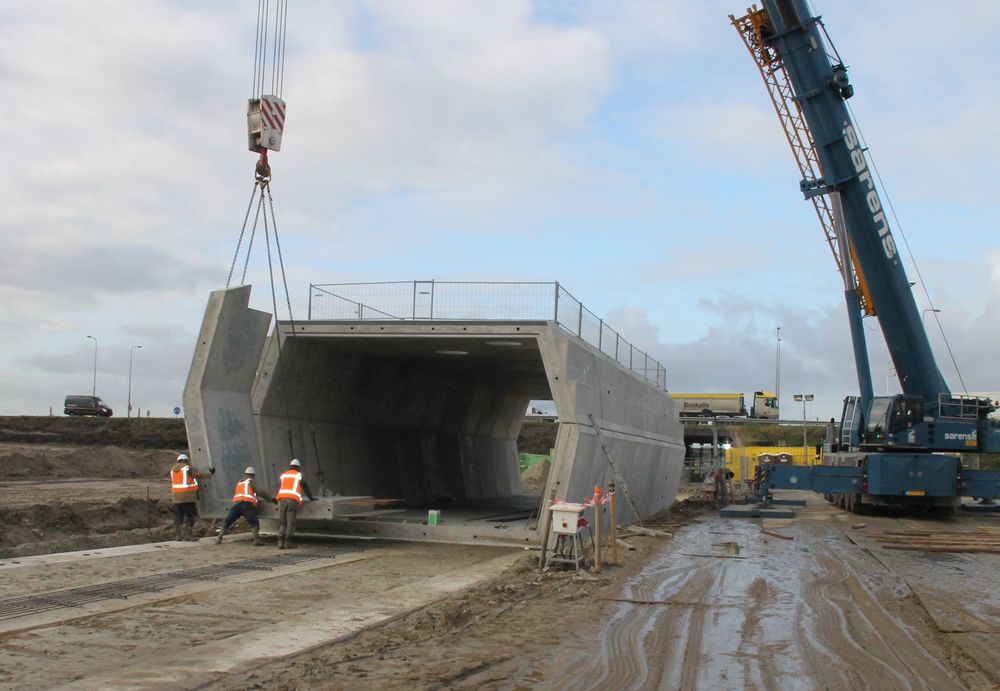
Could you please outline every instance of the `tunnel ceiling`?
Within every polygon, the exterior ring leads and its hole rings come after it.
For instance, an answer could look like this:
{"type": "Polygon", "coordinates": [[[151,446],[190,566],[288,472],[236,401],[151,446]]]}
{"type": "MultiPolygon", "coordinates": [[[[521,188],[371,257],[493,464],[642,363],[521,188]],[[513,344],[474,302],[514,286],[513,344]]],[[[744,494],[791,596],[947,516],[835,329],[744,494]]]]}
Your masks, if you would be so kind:
{"type": "Polygon", "coordinates": [[[462,375],[482,379],[506,378],[519,380],[530,385],[542,399],[550,397],[548,380],[535,335],[520,337],[488,335],[469,336],[409,334],[375,335],[368,333],[360,335],[324,334],[297,334],[287,340],[286,344],[299,341],[298,347],[320,348],[329,355],[341,355],[390,361],[424,371],[451,377],[462,375]]]}

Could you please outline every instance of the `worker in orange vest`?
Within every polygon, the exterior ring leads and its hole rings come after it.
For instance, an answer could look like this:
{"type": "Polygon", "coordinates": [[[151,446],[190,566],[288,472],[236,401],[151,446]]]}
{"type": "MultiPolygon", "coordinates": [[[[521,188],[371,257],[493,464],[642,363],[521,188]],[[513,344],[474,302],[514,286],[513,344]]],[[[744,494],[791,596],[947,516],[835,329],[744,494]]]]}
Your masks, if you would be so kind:
{"type": "MultiPolygon", "coordinates": [[[[196,470],[191,466],[188,454],[182,453],[177,456],[175,464],[171,467],[171,490],[173,505],[174,524],[177,541],[194,541],[193,530],[194,521],[197,515],[198,479],[204,479],[209,476],[196,470]]],[[[210,471],[214,473],[214,468],[210,471]]]]}
{"type": "Polygon", "coordinates": [[[225,518],[219,534],[216,540],[216,544],[221,544],[227,531],[240,516],[244,517],[251,528],[254,546],[260,546],[264,544],[259,535],[259,523],[257,515],[258,498],[277,503],[277,500],[257,488],[255,484],[255,471],[253,467],[247,467],[244,472],[244,479],[237,483],[234,490],[233,505],[229,510],[225,518]]]}
{"type": "Polygon", "coordinates": [[[294,548],[292,541],[294,535],[297,513],[303,501],[303,495],[311,501],[315,500],[300,470],[301,464],[299,460],[294,458],[290,461],[289,468],[279,477],[279,490],[276,496],[278,503],[278,527],[279,549],[294,548]]]}

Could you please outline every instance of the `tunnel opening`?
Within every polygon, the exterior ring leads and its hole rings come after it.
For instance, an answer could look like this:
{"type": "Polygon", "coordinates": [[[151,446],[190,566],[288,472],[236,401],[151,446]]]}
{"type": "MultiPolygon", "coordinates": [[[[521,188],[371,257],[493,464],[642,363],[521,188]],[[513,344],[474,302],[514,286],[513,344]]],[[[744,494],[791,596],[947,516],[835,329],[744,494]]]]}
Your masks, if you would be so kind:
{"type": "Polygon", "coordinates": [[[517,441],[530,401],[553,399],[537,336],[531,333],[455,335],[415,334],[361,335],[313,321],[308,333],[283,337],[280,356],[255,399],[263,453],[275,478],[284,464],[269,459],[300,458],[307,483],[320,501],[302,508],[302,527],[364,536],[531,543],[535,541],[542,493],[537,484],[526,490],[521,481],[517,441]]]}

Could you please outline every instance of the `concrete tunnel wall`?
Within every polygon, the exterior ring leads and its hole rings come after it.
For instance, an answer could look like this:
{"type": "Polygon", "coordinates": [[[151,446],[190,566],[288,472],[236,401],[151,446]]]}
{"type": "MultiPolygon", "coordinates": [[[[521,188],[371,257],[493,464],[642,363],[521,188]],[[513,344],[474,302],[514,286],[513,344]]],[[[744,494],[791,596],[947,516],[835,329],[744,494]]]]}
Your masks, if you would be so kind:
{"type": "MultiPolygon", "coordinates": [[[[254,401],[264,458],[287,460],[292,453],[302,460],[310,486],[344,496],[370,495],[386,498],[400,498],[413,505],[521,495],[516,441],[525,410],[531,398],[548,398],[546,383],[498,376],[489,370],[454,361],[429,362],[427,357],[345,351],[337,341],[354,337],[334,331],[317,336],[314,325],[294,336],[282,325],[280,354],[275,339],[270,342],[254,401]]],[[[369,338],[407,338],[379,336],[369,338]]]]}
{"type": "MultiPolygon", "coordinates": [[[[529,400],[552,398],[561,421],[547,491],[562,500],[582,501],[613,477],[587,414],[595,415],[618,469],[644,517],[667,507],[674,499],[684,460],[683,434],[670,396],[551,322],[297,322],[280,324],[270,337],[265,336],[267,315],[247,308],[250,287],[212,293],[185,393],[186,416],[195,467],[215,466],[218,471],[201,496],[203,515],[220,517],[230,503],[232,489],[248,461],[257,466],[260,485],[273,494],[277,477],[293,455],[302,460],[304,473],[315,494],[399,498],[415,506],[520,495],[516,440],[529,400]],[[499,340],[517,340],[518,348],[490,348],[499,340]],[[223,353],[243,364],[236,368],[223,353]],[[459,350],[467,356],[441,355],[459,350]]],[[[333,519],[337,509],[332,501],[304,504],[302,519],[333,519]]],[[[632,510],[619,494],[620,522],[632,521],[632,510]]],[[[273,507],[262,504],[261,518],[274,517],[273,507]]]]}
{"type": "Polygon", "coordinates": [[[215,467],[219,475],[200,482],[202,500],[214,508],[232,497],[231,491],[247,465],[259,466],[261,458],[256,440],[256,423],[249,394],[255,380],[261,355],[271,320],[271,315],[248,308],[251,286],[213,292],[209,298],[183,397],[185,423],[193,466],[204,473],[215,467]]]}
{"type": "Polygon", "coordinates": [[[634,522],[635,516],[623,492],[627,489],[642,517],[647,517],[669,507],[674,501],[683,468],[684,449],[682,429],[673,399],[664,391],[619,365],[596,349],[555,326],[550,335],[550,346],[543,348],[560,422],[555,451],[557,462],[553,464],[546,492],[554,490],[556,499],[579,502],[591,497],[595,486],[607,487],[615,475],[601,448],[600,441],[589,416],[594,415],[620,477],[616,507],[621,523],[634,522]]]}

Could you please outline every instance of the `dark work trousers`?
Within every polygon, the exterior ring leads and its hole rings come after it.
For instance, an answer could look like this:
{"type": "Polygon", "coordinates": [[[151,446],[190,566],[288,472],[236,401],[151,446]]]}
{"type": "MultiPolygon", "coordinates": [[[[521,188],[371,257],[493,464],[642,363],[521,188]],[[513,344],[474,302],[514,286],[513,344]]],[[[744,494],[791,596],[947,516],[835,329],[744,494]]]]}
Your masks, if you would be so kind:
{"type": "Polygon", "coordinates": [[[231,526],[240,516],[244,517],[251,528],[259,528],[259,522],[257,516],[257,506],[251,502],[247,501],[241,501],[232,506],[229,510],[224,520],[223,529],[228,530],[231,526]]]}
{"type": "Polygon", "coordinates": [[[278,503],[278,533],[279,539],[282,538],[289,540],[294,536],[296,519],[300,504],[293,499],[281,499],[278,503]]]}
{"type": "Polygon", "coordinates": [[[197,515],[197,504],[193,500],[192,502],[178,503],[173,504],[174,524],[178,529],[182,524],[185,521],[188,527],[193,527],[194,522],[197,515]]]}

